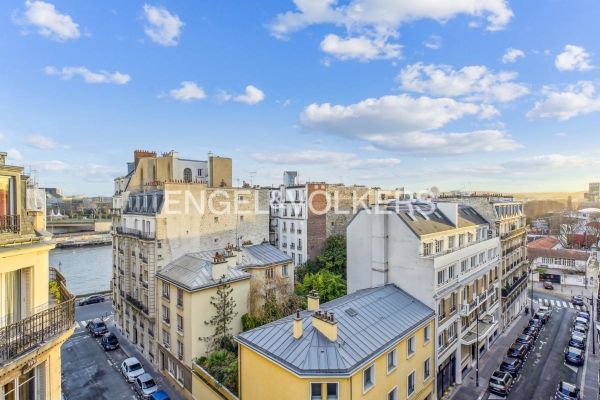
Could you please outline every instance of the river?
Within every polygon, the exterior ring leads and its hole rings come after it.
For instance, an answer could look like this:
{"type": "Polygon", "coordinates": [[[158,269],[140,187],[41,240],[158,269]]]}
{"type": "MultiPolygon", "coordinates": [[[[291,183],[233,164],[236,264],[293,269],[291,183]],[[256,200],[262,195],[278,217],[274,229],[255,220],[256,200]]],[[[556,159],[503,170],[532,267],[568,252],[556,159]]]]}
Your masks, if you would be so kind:
{"type": "Polygon", "coordinates": [[[60,270],[67,280],[67,286],[71,293],[78,295],[95,292],[106,291],[110,290],[110,283],[112,276],[112,245],[96,246],[72,248],[55,249],[50,252],[50,265],[60,270]]]}

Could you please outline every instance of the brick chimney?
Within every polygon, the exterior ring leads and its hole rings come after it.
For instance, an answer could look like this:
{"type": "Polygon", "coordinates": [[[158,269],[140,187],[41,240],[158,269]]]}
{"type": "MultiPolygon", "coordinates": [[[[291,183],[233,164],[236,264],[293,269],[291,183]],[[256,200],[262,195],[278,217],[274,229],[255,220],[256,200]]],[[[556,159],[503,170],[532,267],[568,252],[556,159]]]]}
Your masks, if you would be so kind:
{"type": "Polygon", "coordinates": [[[223,276],[227,274],[228,268],[228,264],[226,260],[224,255],[217,252],[213,255],[212,274],[212,280],[220,280],[223,276]]]}
{"type": "Polygon", "coordinates": [[[312,323],[313,327],[326,337],[330,341],[335,342],[337,339],[337,322],[335,319],[334,313],[319,310],[313,313],[312,319],[312,323]]]}
{"type": "Polygon", "coordinates": [[[293,335],[294,339],[298,339],[302,337],[303,333],[303,321],[300,315],[300,309],[296,310],[296,314],[293,320],[293,335]]]}
{"type": "Polygon", "coordinates": [[[311,290],[307,296],[307,310],[310,311],[317,311],[320,307],[320,298],[318,294],[315,290],[311,290]]]}

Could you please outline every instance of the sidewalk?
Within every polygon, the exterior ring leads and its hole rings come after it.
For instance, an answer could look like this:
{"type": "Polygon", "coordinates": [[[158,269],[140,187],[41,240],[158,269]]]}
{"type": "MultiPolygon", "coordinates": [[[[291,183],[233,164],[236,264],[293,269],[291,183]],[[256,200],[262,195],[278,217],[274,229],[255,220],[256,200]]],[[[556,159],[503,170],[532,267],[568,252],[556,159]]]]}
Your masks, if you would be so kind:
{"type": "Polygon", "coordinates": [[[508,349],[513,343],[515,338],[528,324],[530,316],[521,313],[501,335],[496,340],[491,346],[490,350],[480,357],[479,362],[479,382],[480,386],[476,387],[475,379],[476,375],[475,367],[471,369],[463,379],[462,384],[450,395],[448,399],[459,400],[477,400],[482,398],[487,389],[487,383],[493,372],[498,368],[508,349]]]}
{"type": "MultiPolygon", "coordinates": [[[[582,390],[582,398],[588,400],[586,399],[594,400],[598,399],[599,388],[598,377],[599,379],[600,357],[600,350],[598,342],[596,340],[596,355],[593,355],[593,347],[589,339],[586,358],[586,364],[583,369],[581,386],[582,390]]],[[[592,338],[594,327],[590,327],[590,339],[592,338]]]]}

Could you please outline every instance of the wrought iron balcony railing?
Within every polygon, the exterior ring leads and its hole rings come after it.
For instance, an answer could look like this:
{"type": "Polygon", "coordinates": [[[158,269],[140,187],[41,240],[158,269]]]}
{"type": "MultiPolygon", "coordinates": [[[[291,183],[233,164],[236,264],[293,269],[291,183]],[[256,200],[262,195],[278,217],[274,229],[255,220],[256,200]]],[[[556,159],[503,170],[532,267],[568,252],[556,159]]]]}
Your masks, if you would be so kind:
{"type": "Polygon", "coordinates": [[[21,221],[20,215],[0,215],[0,233],[20,233],[21,221]]]}

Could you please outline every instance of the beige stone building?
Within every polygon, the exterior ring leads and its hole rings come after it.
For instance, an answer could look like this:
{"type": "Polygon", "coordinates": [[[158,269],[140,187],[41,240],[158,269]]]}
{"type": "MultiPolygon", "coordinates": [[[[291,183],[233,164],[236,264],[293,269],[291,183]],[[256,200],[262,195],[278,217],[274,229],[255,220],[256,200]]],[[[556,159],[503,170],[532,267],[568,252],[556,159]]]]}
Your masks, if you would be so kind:
{"type": "Polygon", "coordinates": [[[0,398],[20,400],[30,399],[43,400],[61,400],[61,346],[74,331],[74,298],[66,289],[64,279],[57,271],[49,268],[49,251],[55,246],[44,240],[40,234],[44,229],[44,211],[31,211],[26,206],[26,184],[28,177],[24,175],[21,167],[5,165],[6,153],[0,153],[0,398]],[[54,289],[50,295],[49,286],[51,281],[54,289]]]}
{"type": "Polygon", "coordinates": [[[176,259],[161,269],[156,275],[158,291],[158,322],[160,338],[158,348],[159,366],[165,376],[186,389],[188,395],[192,393],[192,367],[195,358],[206,355],[209,350],[207,341],[202,339],[208,338],[214,333],[214,327],[206,324],[215,314],[215,309],[211,304],[212,297],[216,296],[219,286],[228,284],[232,290],[231,297],[235,302],[235,316],[231,324],[232,336],[242,331],[241,317],[249,311],[252,306],[257,307],[265,294],[271,291],[278,295],[282,290],[290,294],[293,290],[294,268],[291,258],[268,243],[243,246],[237,248],[232,245],[219,249],[190,253],[176,259]]]}

